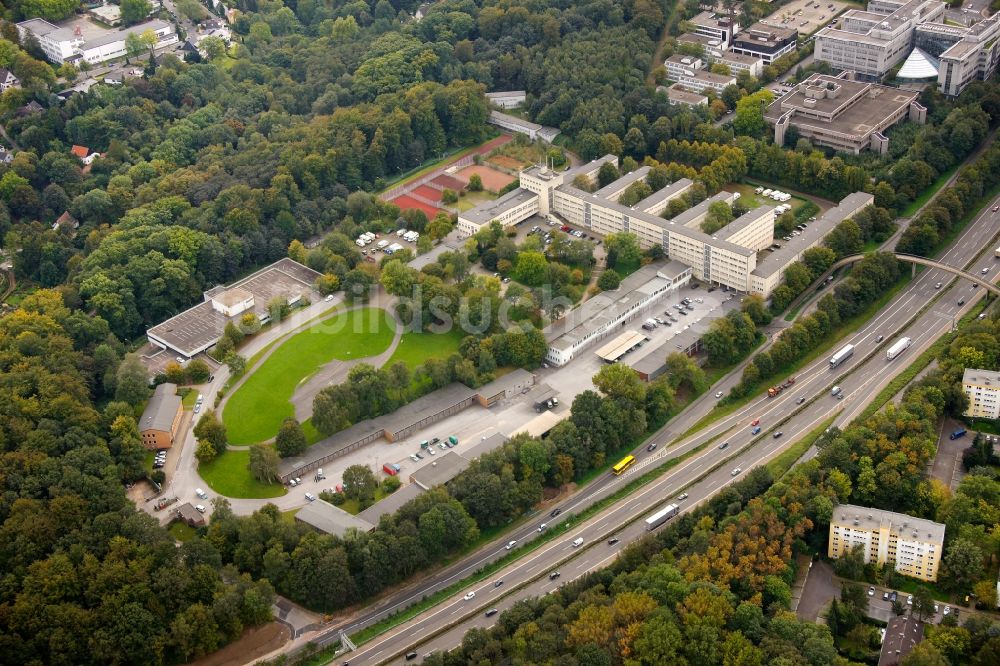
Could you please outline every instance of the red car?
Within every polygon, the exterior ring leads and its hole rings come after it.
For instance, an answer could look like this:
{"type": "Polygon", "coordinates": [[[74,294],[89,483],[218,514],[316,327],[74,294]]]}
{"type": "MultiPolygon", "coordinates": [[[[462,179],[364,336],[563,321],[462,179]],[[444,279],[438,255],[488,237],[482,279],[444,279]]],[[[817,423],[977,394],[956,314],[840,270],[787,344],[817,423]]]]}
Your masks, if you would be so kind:
{"type": "Polygon", "coordinates": [[[760,420],[759,418],[752,421],[751,426],[758,426],[760,422],[760,420]]]}
{"type": "Polygon", "coordinates": [[[568,232],[570,231],[570,227],[568,225],[564,225],[560,227],[560,230],[564,232],[568,232]]]}

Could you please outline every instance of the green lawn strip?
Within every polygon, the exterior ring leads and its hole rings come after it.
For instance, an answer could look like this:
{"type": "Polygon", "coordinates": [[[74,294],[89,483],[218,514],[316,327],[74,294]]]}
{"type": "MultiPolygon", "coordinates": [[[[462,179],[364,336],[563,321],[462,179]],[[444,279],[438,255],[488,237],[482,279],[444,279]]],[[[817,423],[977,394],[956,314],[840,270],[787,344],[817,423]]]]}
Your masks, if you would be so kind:
{"type": "Polygon", "coordinates": [[[310,445],[314,444],[323,439],[324,435],[317,430],[313,424],[312,424],[311,417],[301,423],[301,426],[306,439],[307,444],[310,445]]]}
{"type": "Polygon", "coordinates": [[[212,489],[221,495],[234,498],[253,499],[263,499],[283,496],[287,490],[280,484],[264,484],[252,477],[248,469],[249,450],[228,450],[211,462],[199,464],[198,473],[212,489]]]}
{"type": "Polygon", "coordinates": [[[459,344],[467,334],[458,325],[446,332],[438,334],[424,332],[406,331],[402,336],[393,354],[385,364],[387,368],[400,361],[404,362],[412,370],[430,358],[446,359],[452,354],[458,352],[459,344]]]}
{"type": "Polygon", "coordinates": [[[777,480],[784,476],[807,451],[832,423],[836,419],[836,414],[831,416],[796,443],[784,451],[765,465],[771,473],[773,479],[777,480]]]}
{"type": "Polygon", "coordinates": [[[197,400],[199,393],[198,391],[190,388],[182,388],[178,389],[178,393],[182,398],[182,404],[185,409],[193,409],[197,400]]]}
{"type": "MultiPolygon", "coordinates": [[[[363,510],[357,499],[349,499],[339,506],[339,508],[355,516],[363,510]]],[[[378,485],[375,491],[375,495],[372,504],[377,503],[389,495],[383,491],[381,485],[378,485]]]]}
{"type": "Polygon", "coordinates": [[[177,541],[184,542],[191,540],[196,536],[196,530],[192,527],[181,521],[175,521],[168,526],[168,531],[177,541]]]}
{"type": "Polygon", "coordinates": [[[393,337],[395,324],[382,310],[375,308],[362,308],[336,314],[320,323],[309,327],[289,337],[268,358],[263,361],[229,398],[223,411],[223,418],[231,444],[244,445],[267,440],[275,435],[283,419],[293,415],[293,407],[290,400],[297,386],[326,363],[335,360],[353,360],[376,355],[387,349],[393,337]]]}
{"type": "Polygon", "coordinates": [[[790,375],[793,375],[821,356],[828,353],[830,349],[835,343],[853,333],[863,324],[876,314],[904,287],[910,282],[910,276],[906,275],[892,288],[862,311],[832,331],[806,356],[787,366],[767,380],[761,380],[747,396],[715,407],[711,412],[701,419],[674,441],[684,440],[718,419],[728,415],[743,407],[751,401],[757,399],[767,387],[790,375]]]}
{"type": "Polygon", "coordinates": [[[941,174],[936,181],[900,212],[900,217],[912,217],[922,207],[932,199],[963,163],[960,162],[941,174]]]}

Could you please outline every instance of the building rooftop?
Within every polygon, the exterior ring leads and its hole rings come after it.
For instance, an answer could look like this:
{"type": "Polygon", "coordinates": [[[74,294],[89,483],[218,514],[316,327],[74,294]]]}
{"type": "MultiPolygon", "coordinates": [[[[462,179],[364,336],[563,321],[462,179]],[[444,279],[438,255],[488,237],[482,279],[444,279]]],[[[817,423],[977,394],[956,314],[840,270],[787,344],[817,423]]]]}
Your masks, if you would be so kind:
{"type": "MultiPolygon", "coordinates": [[[[641,210],[648,212],[652,209],[660,208],[665,200],[670,199],[693,185],[693,181],[687,178],[682,178],[653,193],[637,203],[634,207],[641,210]]],[[[695,97],[703,97],[687,92],[683,93],[695,97]]]]}
{"type": "Polygon", "coordinates": [[[751,274],[763,278],[768,278],[778,271],[785,269],[792,259],[811,247],[816,245],[838,224],[845,219],[861,206],[869,205],[875,201],[872,194],[856,192],[846,196],[837,207],[832,208],[812,222],[808,222],[806,228],[797,236],[793,235],[791,241],[775,240],[783,247],[765,254],[759,259],[756,267],[751,274]]]}
{"type": "Polygon", "coordinates": [[[505,122],[524,128],[526,130],[532,130],[536,132],[544,128],[542,125],[509,114],[505,114],[495,110],[491,110],[490,115],[491,119],[499,120],[505,122]]]}
{"type": "Polygon", "coordinates": [[[130,34],[140,34],[144,33],[148,30],[155,32],[168,27],[173,32],[173,25],[157,18],[148,22],[131,26],[120,30],[110,31],[105,34],[89,39],[84,43],[83,48],[86,49],[94,48],[124,40],[130,34]]]}
{"type": "MultiPolygon", "coordinates": [[[[152,338],[161,340],[187,357],[191,357],[209,347],[219,339],[229,318],[214,309],[209,299],[226,290],[216,288],[206,292],[206,298],[200,303],[149,329],[146,333],[152,338]]],[[[255,300],[253,311],[260,316],[268,314],[267,305],[271,299],[278,296],[288,298],[312,292],[314,282],[321,274],[288,258],[284,258],[254,273],[231,286],[230,290],[237,288],[247,291],[253,295],[255,300]]]]}
{"type": "Polygon", "coordinates": [[[790,38],[797,38],[797,29],[774,26],[758,22],[753,24],[741,32],[734,36],[733,42],[739,42],[744,45],[754,44],[760,46],[774,46],[790,38]]]}
{"type": "Polygon", "coordinates": [[[295,515],[295,519],[319,531],[342,537],[352,528],[362,532],[368,532],[374,529],[375,525],[356,516],[352,515],[328,502],[321,499],[317,499],[303,506],[295,515]]]}
{"type": "Polygon", "coordinates": [[[242,303],[253,296],[251,292],[245,289],[239,287],[235,287],[224,291],[212,297],[212,299],[221,305],[229,307],[242,303]]]}
{"type": "Polygon", "coordinates": [[[424,489],[412,483],[403,486],[396,491],[357,514],[356,518],[377,526],[380,521],[382,515],[394,513],[407,503],[423,493],[424,489]]]}
{"type": "Polygon", "coordinates": [[[651,170],[649,166],[643,166],[619,178],[596,191],[593,195],[603,198],[612,198],[616,199],[631,185],[646,178],[651,170]]]}
{"type": "Polygon", "coordinates": [[[910,613],[899,616],[892,615],[887,625],[878,663],[879,666],[894,666],[900,663],[924,638],[924,622],[914,617],[910,613]]]}
{"type": "Polygon", "coordinates": [[[911,103],[919,97],[919,92],[902,90],[876,84],[859,82],[822,74],[813,74],[789,93],[775,100],[765,112],[765,119],[773,125],[783,115],[790,110],[796,112],[790,123],[800,128],[813,127],[820,133],[836,132],[846,136],[860,138],[871,134],[880,123],[911,103]]]}
{"type": "Polygon", "coordinates": [[[478,442],[469,441],[465,443],[460,443],[460,447],[453,450],[471,462],[481,456],[494,450],[508,441],[508,436],[498,432],[480,439],[478,442]]]}
{"type": "Polygon", "coordinates": [[[152,396],[148,402],[139,421],[139,431],[156,430],[170,432],[173,422],[181,405],[182,400],[180,396],[176,395],[177,385],[170,383],[164,383],[157,386],[152,396]]]}
{"type": "Polygon", "coordinates": [[[540,437],[551,430],[557,424],[570,417],[570,412],[567,410],[556,412],[547,410],[538,415],[526,422],[514,428],[511,435],[526,434],[531,437],[540,437]]]}
{"type": "Polygon", "coordinates": [[[834,508],[832,521],[844,525],[853,525],[859,529],[876,530],[883,528],[887,528],[905,537],[944,543],[946,525],[905,514],[849,504],[840,504],[834,508]]]}
{"type": "Polygon", "coordinates": [[[747,65],[752,65],[762,61],[758,58],[751,56],[736,53],[728,51],[718,60],[723,64],[731,62],[736,63],[741,63],[747,65]]]}
{"type": "Polygon", "coordinates": [[[963,384],[988,387],[1000,389],[1000,372],[981,369],[966,368],[963,374],[963,384]]]}
{"type": "Polygon", "coordinates": [[[735,83],[735,77],[731,75],[719,74],[705,70],[696,70],[690,76],[696,80],[708,83],[723,85],[723,84],[728,85],[735,83]]]}
{"type": "Polygon", "coordinates": [[[686,90],[678,84],[674,84],[669,87],[665,88],[668,98],[671,102],[692,105],[708,104],[708,99],[706,96],[691,92],[686,90]]]}
{"type": "Polygon", "coordinates": [[[683,263],[672,260],[668,262],[659,262],[644,266],[623,280],[617,291],[600,293],[570,311],[561,319],[548,326],[543,330],[551,348],[560,349],[571,347],[594,331],[599,329],[633,308],[636,303],[646,298],[650,293],[671,284],[673,280],[672,275],[677,275],[689,270],[683,263]],[[666,277],[659,275],[661,269],[666,277]]]}
{"type": "Polygon", "coordinates": [[[462,217],[480,225],[484,225],[501,216],[507,211],[530,201],[536,194],[522,188],[517,188],[493,201],[482,204],[462,213],[462,217]]]}
{"type": "MultiPolygon", "coordinates": [[[[687,329],[680,328],[675,329],[676,333],[658,345],[648,345],[648,349],[643,350],[629,357],[625,361],[630,367],[648,377],[659,374],[659,370],[666,364],[666,357],[670,354],[675,352],[686,353],[697,345],[700,338],[708,328],[708,324],[701,321],[690,325],[687,329]]],[[[680,325],[674,323],[675,327],[680,325]]],[[[705,322],[709,321],[706,317],[705,322]]]]}
{"type": "Polygon", "coordinates": [[[897,78],[902,79],[918,79],[933,78],[938,76],[939,60],[931,56],[920,48],[914,48],[897,74],[897,78]]]}
{"type": "Polygon", "coordinates": [[[522,90],[515,90],[511,91],[500,91],[490,92],[486,93],[486,97],[491,99],[495,98],[514,97],[522,97],[526,96],[526,91],[522,90]]]}
{"type": "Polygon", "coordinates": [[[469,467],[470,461],[452,450],[441,455],[435,456],[433,460],[413,472],[410,477],[412,483],[426,490],[447,483],[469,467]]]}
{"type": "Polygon", "coordinates": [[[205,525],[205,516],[195,508],[190,502],[181,504],[174,509],[174,511],[181,520],[192,526],[205,525]]]}
{"type": "Polygon", "coordinates": [[[940,55],[942,59],[948,59],[961,60],[970,56],[977,55],[981,49],[982,45],[978,43],[969,41],[959,41],[953,45],[940,55]]]}

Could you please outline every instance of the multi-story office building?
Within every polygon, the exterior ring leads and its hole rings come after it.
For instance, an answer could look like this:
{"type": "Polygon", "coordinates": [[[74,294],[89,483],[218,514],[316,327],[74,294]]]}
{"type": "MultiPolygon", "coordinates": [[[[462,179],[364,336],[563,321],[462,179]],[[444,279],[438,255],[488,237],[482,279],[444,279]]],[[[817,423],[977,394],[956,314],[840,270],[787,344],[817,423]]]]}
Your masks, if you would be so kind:
{"type": "Polygon", "coordinates": [[[906,58],[913,45],[915,28],[922,23],[934,21],[944,16],[946,5],[939,0],[911,0],[902,4],[889,0],[878,0],[869,4],[867,11],[849,10],[840,17],[837,24],[825,27],[816,34],[814,56],[817,61],[829,63],[834,69],[854,71],[858,78],[876,81],[882,79],[889,70],[906,58]]]}
{"type": "Polygon", "coordinates": [[[734,37],[730,50],[737,54],[754,57],[762,60],[764,64],[769,64],[783,55],[795,50],[797,45],[797,30],[793,28],[787,28],[772,26],[761,23],[755,23],[734,37]]]}
{"type": "Polygon", "coordinates": [[[733,18],[716,16],[714,12],[705,11],[688,20],[694,27],[694,33],[720,42],[723,48],[728,48],[732,42],[733,36],[740,31],[739,25],[733,18]]]}
{"type": "Polygon", "coordinates": [[[714,62],[727,66],[734,76],[739,74],[742,71],[748,71],[751,76],[758,77],[762,74],[763,68],[763,61],[758,58],[731,52],[727,52],[719,58],[714,59],[714,62]]]}
{"type": "Polygon", "coordinates": [[[844,71],[838,76],[814,74],[796,86],[795,90],[774,101],[765,113],[765,120],[774,127],[774,140],[779,146],[784,143],[786,133],[791,126],[796,126],[800,135],[819,145],[830,147],[836,150],[857,154],[869,148],[883,154],[888,150],[888,139],[883,132],[905,118],[921,124],[926,121],[926,109],[917,100],[920,93],[850,80],[851,72],[844,71]]]}
{"type": "Polygon", "coordinates": [[[698,46],[701,50],[702,54],[707,58],[716,58],[720,57],[727,51],[727,47],[721,40],[694,33],[683,33],[677,37],[677,44],[681,45],[698,46]]]}
{"type": "Polygon", "coordinates": [[[1000,14],[995,14],[989,18],[977,22],[969,26],[958,26],[941,23],[925,23],[918,26],[915,33],[915,45],[938,60],[938,87],[945,95],[956,96],[972,81],[989,79],[996,71],[1000,56],[1000,14]]]}
{"type": "Polygon", "coordinates": [[[459,230],[470,235],[497,219],[505,226],[512,226],[536,213],[543,216],[555,213],[575,225],[603,236],[623,231],[634,233],[644,249],[660,244],[666,256],[692,268],[692,276],[703,281],[723,285],[745,292],[751,289],[751,273],[756,266],[758,252],[768,247],[773,241],[774,208],[763,206],[750,210],[713,235],[705,234],[699,227],[713,202],[733,203],[737,196],[728,192],[721,192],[669,220],[659,217],[670,201],[684,194],[693,184],[684,178],[630,207],[620,204],[616,199],[636,178],[630,174],[592,194],[573,185],[579,176],[593,183],[602,164],[609,161],[617,166],[617,157],[609,155],[566,172],[557,173],[542,167],[532,167],[520,173],[520,189],[511,194],[510,202],[498,200],[459,214],[458,223],[459,230]],[[524,207],[518,212],[510,212],[516,207],[524,207]]]}
{"type": "Polygon", "coordinates": [[[70,63],[77,64],[84,60],[93,65],[117,58],[126,56],[126,38],[131,34],[142,34],[150,30],[158,39],[155,49],[177,43],[178,37],[172,24],[158,19],[119,30],[111,31],[104,30],[85,35],[79,27],[61,27],[39,18],[34,18],[16,24],[22,40],[28,33],[34,36],[48,59],[55,64],[70,63]]]}
{"type": "Polygon", "coordinates": [[[736,76],[719,74],[704,70],[692,70],[685,72],[681,72],[676,82],[688,90],[695,92],[701,92],[707,90],[713,90],[719,92],[731,85],[736,85],[736,76]]]}
{"type": "Polygon", "coordinates": [[[660,86],[658,90],[667,94],[668,102],[673,106],[678,104],[693,107],[707,105],[709,100],[706,96],[688,91],[680,84],[674,83],[668,87],[660,86]]]}
{"type": "Polygon", "coordinates": [[[881,565],[891,565],[899,573],[926,581],[936,581],[944,544],[945,525],[903,514],[860,506],[843,504],[836,506],[830,519],[828,557],[836,559],[855,547],[862,548],[865,563],[875,562],[881,565]]]}
{"type": "Polygon", "coordinates": [[[964,371],[962,384],[964,392],[969,400],[969,406],[965,413],[966,416],[992,419],[1000,419],[1000,372],[968,368],[964,371]]]}

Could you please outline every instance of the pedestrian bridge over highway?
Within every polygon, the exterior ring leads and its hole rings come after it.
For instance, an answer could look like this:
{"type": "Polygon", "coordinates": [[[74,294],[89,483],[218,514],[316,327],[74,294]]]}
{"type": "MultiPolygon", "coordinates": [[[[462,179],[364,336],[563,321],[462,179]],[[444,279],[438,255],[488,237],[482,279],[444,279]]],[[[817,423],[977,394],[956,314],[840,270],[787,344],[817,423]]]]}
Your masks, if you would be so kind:
{"type": "MultiPolygon", "coordinates": [[[[941,262],[921,256],[901,253],[892,253],[898,260],[910,263],[914,265],[921,265],[943,270],[952,274],[966,279],[977,284],[983,284],[985,288],[996,296],[1000,296],[1000,287],[987,280],[988,276],[970,273],[941,262]]],[[[815,293],[815,288],[824,281],[835,271],[845,266],[858,262],[868,255],[862,254],[857,254],[843,258],[835,263],[789,305],[789,311],[794,311],[801,301],[810,297],[815,293]]]]}

